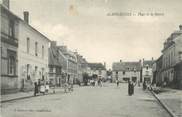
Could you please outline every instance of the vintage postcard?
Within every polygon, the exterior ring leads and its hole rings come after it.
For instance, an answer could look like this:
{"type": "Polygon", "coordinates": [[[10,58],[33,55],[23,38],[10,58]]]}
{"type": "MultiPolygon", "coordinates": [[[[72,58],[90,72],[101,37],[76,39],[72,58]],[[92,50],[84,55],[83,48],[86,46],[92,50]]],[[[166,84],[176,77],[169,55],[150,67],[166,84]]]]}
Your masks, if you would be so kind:
{"type": "Polygon", "coordinates": [[[0,54],[0,64],[1,108],[0,117],[182,117],[182,0],[0,0],[0,45],[1,49],[0,54]]]}

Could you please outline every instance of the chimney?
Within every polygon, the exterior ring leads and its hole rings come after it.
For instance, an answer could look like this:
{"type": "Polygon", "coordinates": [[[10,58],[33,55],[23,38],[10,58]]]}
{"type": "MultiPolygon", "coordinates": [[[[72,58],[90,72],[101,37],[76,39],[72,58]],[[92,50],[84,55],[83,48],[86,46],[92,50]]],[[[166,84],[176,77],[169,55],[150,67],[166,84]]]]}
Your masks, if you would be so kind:
{"type": "Polygon", "coordinates": [[[56,41],[51,41],[51,47],[56,47],[57,43],[56,41]]]}
{"type": "Polygon", "coordinates": [[[2,0],[2,4],[7,8],[9,9],[9,0],[2,0]]]}
{"type": "Polygon", "coordinates": [[[153,56],[152,58],[152,62],[154,60],[153,56]]]}
{"type": "Polygon", "coordinates": [[[28,25],[29,23],[29,12],[27,11],[25,11],[23,12],[24,16],[24,20],[28,25]]]}
{"type": "Polygon", "coordinates": [[[104,62],[104,66],[106,69],[106,62],[104,62]]]}
{"type": "Polygon", "coordinates": [[[141,58],[139,61],[140,65],[142,61],[141,62],[141,58]]]}
{"type": "Polygon", "coordinates": [[[122,60],[120,60],[120,63],[122,63],[122,60]]]}
{"type": "Polygon", "coordinates": [[[179,28],[182,32],[182,25],[179,25],[179,28]]]}

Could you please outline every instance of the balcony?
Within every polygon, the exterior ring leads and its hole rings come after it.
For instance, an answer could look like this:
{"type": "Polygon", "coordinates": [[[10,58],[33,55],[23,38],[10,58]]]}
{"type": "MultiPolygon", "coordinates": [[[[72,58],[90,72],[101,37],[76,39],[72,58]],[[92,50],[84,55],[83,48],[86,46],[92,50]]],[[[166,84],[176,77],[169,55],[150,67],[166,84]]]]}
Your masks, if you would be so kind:
{"type": "Polygon", "coordinates": [[[9,35],[5,33],[1,32],[1,36],[2,42],[4,42],[15,46],[18,47],[18,39],[16,39],[16,38],[9,35]]]}

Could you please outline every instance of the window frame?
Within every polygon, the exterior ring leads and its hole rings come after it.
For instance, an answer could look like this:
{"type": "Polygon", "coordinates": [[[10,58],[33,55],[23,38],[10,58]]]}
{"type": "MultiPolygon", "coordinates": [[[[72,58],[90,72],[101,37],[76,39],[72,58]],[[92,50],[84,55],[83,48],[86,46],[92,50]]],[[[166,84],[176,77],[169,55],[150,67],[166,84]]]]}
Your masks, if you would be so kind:
{"type": "Polygon", "coordinates": [[[38,56],[38,42],[35,42],[35,56],[38,56]]]}
{"type": "Polygon", "coordinates": [[[14,56],[10,55],[8,58],[8,75],[13,75],[11,76],[16,75],[16,61],[14,56]]]}
{"type": "Polygon", "coordinates": [[[30,53],[30,38],[28,36],[26,41],[27,41],[26,45],[27,43],[27,53],[30,53]]]}

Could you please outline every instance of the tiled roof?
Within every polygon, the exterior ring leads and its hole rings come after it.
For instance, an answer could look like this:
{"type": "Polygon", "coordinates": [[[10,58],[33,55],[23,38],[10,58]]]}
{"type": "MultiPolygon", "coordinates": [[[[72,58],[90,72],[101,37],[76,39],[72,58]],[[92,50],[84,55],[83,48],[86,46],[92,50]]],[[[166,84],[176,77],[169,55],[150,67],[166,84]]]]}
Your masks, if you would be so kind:
{"type": "Polygon", "coordinates": [[[0,4],[1,11],[2,10],[4,10],[10,14],[12,15],[10,16],[12,16],[20,21],[24,24],[26,25],[33,30],[39,34],[45,38],[43,39],[45,39],[50,42],[50,38],[49,40],[48,37],[47,37],[40,32],[32,26],[31,25],[27,23],[22,19],[18,16],[13,13],[13,12],[8,9],[2,4],[0,4]]]}
{"type": "Polygon", "coordinates": [[[148,67],[152,67],[153,66],[154,60],[145,60],[144,59],[143,64],[144,67],[148,65],[148,67]]]}
{"type": "Polygon", "coordinates": [[[137,71],[141,70],[141,63],[139,62],[116,62],[115,64],[114,62],[112,67],[113,71],[132,71],[136,70],[137,71]]]}
{"type": "Polygon", "coordinates": [[[106,70],[105,66],[101,63],[88,63],[88,67],[89,65],[90,69],[95,70],[106,70]]]}
{"type": "Polygon", "coordinates": [[[61,63],[59,61],[59,54],[56,48],[57,47],[53,47],[49,48],[49,65],[57,66],[61,66],[61,63]]]}

